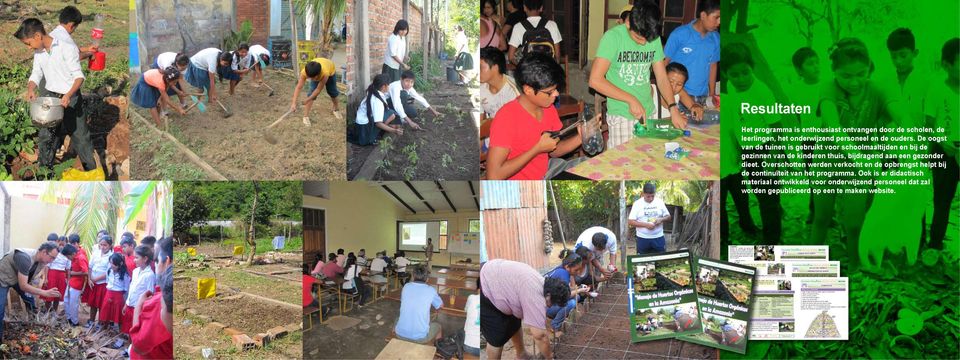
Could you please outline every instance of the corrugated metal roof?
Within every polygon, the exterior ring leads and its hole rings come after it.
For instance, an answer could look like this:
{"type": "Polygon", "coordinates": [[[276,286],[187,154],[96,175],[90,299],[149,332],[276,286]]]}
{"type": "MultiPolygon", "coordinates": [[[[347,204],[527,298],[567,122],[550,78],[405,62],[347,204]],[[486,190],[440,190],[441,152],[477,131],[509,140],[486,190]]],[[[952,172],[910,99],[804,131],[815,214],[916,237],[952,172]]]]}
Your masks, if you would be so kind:
{"type": "Polygon", "coordinates": [[[516,181],[502,180],[504,181],[481,181],[481,196],[480,200],[481,206],[481,210],[490,209],[504,209],[517,208],[521,207],[520,194],[520,182],[516,181]]]}

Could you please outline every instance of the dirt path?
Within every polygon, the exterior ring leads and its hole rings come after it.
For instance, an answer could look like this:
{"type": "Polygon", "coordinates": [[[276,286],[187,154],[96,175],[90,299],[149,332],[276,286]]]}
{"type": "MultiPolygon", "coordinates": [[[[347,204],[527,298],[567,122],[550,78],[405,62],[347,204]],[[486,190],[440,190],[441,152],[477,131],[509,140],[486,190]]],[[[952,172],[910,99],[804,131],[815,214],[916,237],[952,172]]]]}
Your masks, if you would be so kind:
{"type": "Polygon", "coordinates": [[[420,131],[407,131],[401,136],[385,137],[378,146],[361,147],[348,143],[348,178],[369,177],[373,180],[472,180],[479,178],[479,154],[477,148],[478,129],[470,113],[472,106],[467,88],[443,82],[429,93],[422,94],[432,106],[438,110],[442,116],[436,117],[428,111],[417,120],[424,130],[420,131]],[[365,166],[373,169],[372,174],[361,174],[361,170],[368,161],[376,162],[365,166]]]}
{"type": "MultiPolygon", "coordinates": [[[[218,84],[217,88],[221,101],[234,115],[229,118],[222,118],[223,112],[216,103],[206,105],[206,114],[193,110],[185,116],[170,114],[170,133],[223,175],[231,179],[274,179],[297,180],[310,179],[343,180],[345,156],[341,122],[332,116],[330,99],[324,92],[318,97],[311,115],[312,127],[304,126],[301,121],[303,106],[269,131],[278,142],[272,145],[265,139],[261,130],[275,121],[288,110],[295,83],[293,75],[267,70],[264,80],[276,91],[272,98],[265,87],[254,88],[248,78],[238,85],[234,96],[228,96],[229,84],[218,84]]],[[[151,151],[134,151],[134,175],[163,172],[163,168],[178,166],[182,161],[175,157],[169,161],[153,161],[151,151]]],[[[135,150],[139,141],[150,141],[143,133],[135,134],[133,142],[135,150]]],[[[136,111],[149,120],[149,110],[134,107],[136,111]]]]}

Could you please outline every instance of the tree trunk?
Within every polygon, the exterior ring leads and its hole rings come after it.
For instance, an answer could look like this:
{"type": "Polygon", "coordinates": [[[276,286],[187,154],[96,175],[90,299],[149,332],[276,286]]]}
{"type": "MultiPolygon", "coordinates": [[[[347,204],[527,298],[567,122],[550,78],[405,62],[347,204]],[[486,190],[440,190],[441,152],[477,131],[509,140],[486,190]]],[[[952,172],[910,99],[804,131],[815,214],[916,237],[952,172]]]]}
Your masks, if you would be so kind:
{"type": "Polygon", "coordinates": [[[256,247],[254,230],[255,222],[255,214],[257,206],[259,194],[259,182],[253,182],[254,190],[254,196],[252,205],[251,210],[250,221],[248,230],[247,235],[247,243],[250,248],[250,251],[248,255],[247,264],[252,265],[256,252],[256,247]]]}

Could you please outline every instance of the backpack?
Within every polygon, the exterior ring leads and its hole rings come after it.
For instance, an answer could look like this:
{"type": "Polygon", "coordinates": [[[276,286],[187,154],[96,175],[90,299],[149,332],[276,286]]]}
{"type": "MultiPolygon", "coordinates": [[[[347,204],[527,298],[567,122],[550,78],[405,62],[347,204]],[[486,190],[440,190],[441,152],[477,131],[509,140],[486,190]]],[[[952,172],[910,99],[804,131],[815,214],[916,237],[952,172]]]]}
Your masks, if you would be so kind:
{"type": "Polygon", "coordinates": [[[554,41],[550,32],[546,27],[549,20],[541,18],[535,28],[528,19],[524,19],[520,23],[525,30],[519,50],[516,54],[518,61],[528,54],[535,53],[542,53],[550,56],[555,57],[554,41]]]}
{"type": "Polygon", "coordinates": [[[464,351],[463,347],[464,339],[464,330],[462,329],[455,334],[443,338],[437,341],[435,346],[437,350],[437,354],[446,360],[448,360],[455,357],[462,360],[464,351]]]}

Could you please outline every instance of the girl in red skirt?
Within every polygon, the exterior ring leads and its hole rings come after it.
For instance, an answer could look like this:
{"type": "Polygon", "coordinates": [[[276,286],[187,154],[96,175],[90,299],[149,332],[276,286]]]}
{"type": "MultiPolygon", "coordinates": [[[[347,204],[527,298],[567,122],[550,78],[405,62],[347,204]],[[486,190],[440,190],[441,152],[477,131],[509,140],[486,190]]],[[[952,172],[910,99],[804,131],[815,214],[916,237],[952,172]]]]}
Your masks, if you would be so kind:
{"type": "Polygon", "coordinates": [[[107,273],[107,277],[106,293],[100,308],[99,317],[101,328],[116,324],[119,331],[123,308],[125,304],[125,295],[129,287],[131,280],[130,275],[126,267],[123,255],[115,253],[109,256],[110,268],[107,273]]]}
{"type": "Polygon", "coordinates": [[[156,284],[156,277],[150,265],[153,261],[154,255],[153,246],[141,245],[135,248],[134,252],[136,268],[132,271],[132,281],[130,285],[127,298],[123,312],[123,318],[121,324],[121,332],[130,335],[129,329],[132,325],[134,309],[138,301],[142,294],[153,291],[156,284]]]}
{"type": "Polygon", "coordinates": [[[55,288],[60,291],[61,296],[54,298],[41,296],[41,299],[45,301],[47,311],[58,311],[59,303],[63,298],[66,293],[67,280],[66,276],[66,272],[70,267],[76,255],[76,249],[72,246],[65,246],[54,260],[48,266],[46,281],[42,289],[46,290],[55,288]]]}
{"type": "Polygon", "coordinates": [[[86,327],[93,327],[99,310],[100,309],[107,290],[107,274],[110,268],[110,259],[112,248],[113,239],[108,235],[104,235],[99,238],[98,244],[100,252],[99,258],[95,259],[90,265],[89,288],[89,292],[85,301],[90,307],[90,317],[87,323],[86,327]]]}

